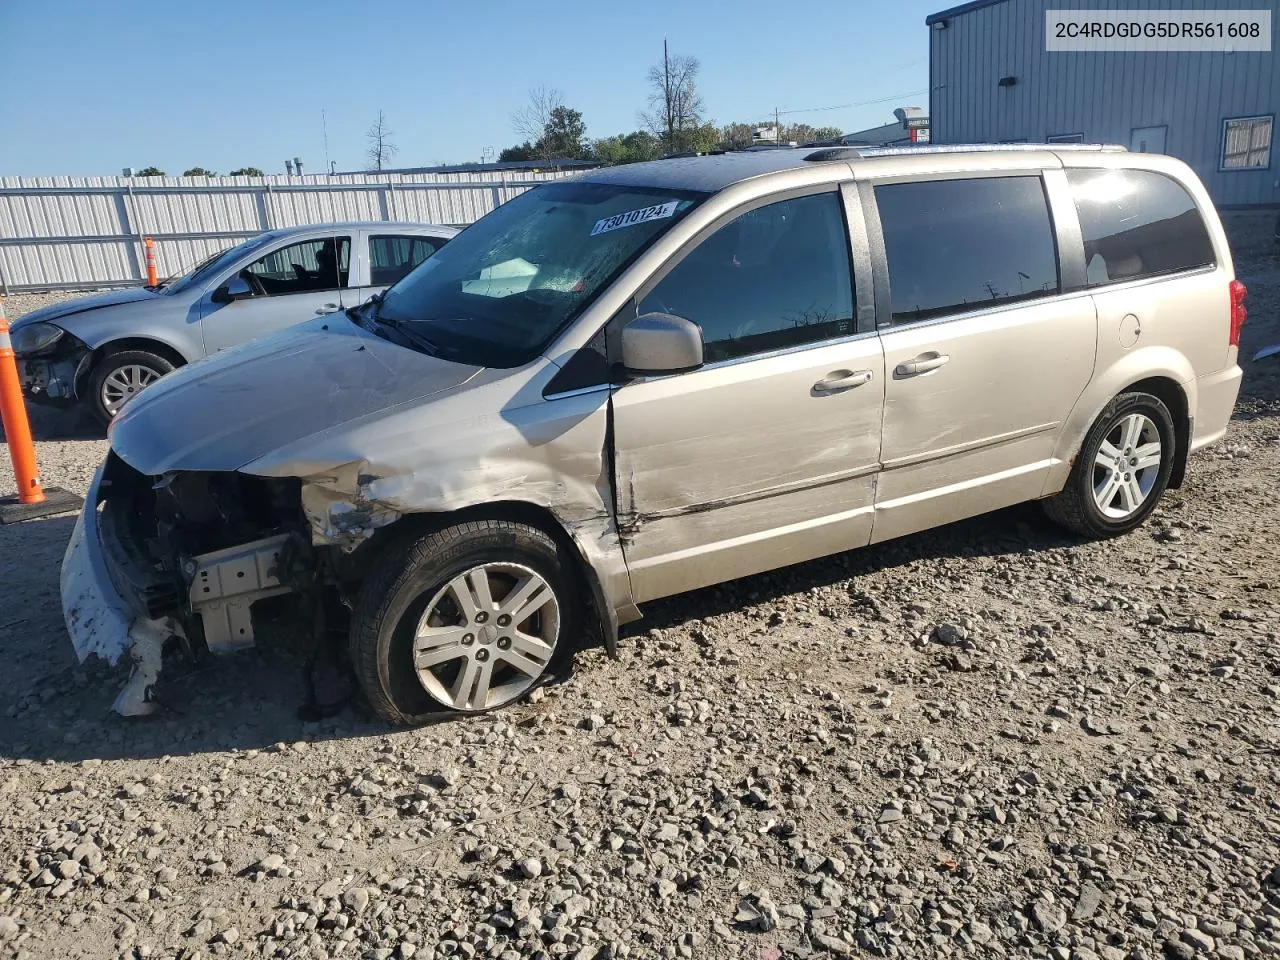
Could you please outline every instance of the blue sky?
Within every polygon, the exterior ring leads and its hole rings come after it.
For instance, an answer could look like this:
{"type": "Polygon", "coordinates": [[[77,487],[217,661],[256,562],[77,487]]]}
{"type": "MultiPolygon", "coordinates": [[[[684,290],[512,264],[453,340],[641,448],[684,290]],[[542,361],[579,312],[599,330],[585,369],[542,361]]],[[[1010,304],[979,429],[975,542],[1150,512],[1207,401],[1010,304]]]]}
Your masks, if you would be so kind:
{"type": "Polygon", "coordinates": [[[563,0],[542,4],[474,0],[470,3],[386,0],[375,5],[329,0],[154,4],[46,0],[42,4],[0,1],[0,175],[118,174],[121,167],[156,165],[173,175],[195,164],[223,172],[244,164],[283,174],[284,159],[300,154],[311,172],[323,172],[325,155],[321,110],[325,111],[330,156],[341,170],[364,167],[365,131],[382,108],[400,146],[396,166],[479,160],[484,148],[499,149],[516,141],[510,118],[537,84],[561,90],[566,104],[581,110],[592,138],[635,129],[647,98],[646,71],[660,59],[664,32],[674,53],[695,54],[702,63],[700,86],[710,120],[751,122],[772,112],[888,100],[841,109],[787,114],[785,118],[853,130],[888,122],[896,105],[929,105],[926,15],[948,4],[918,0],[868,3],[863,0],[650,0],[642,4],[563,0]]]}

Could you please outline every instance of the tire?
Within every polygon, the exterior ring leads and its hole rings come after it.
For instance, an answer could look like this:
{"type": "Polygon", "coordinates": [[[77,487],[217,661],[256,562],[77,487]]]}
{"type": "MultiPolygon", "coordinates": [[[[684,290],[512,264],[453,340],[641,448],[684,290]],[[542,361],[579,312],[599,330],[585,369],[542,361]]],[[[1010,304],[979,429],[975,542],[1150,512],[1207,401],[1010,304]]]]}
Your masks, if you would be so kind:
{"type": "Polygon", "coordinates": [[[573,656],[581,624],[581,594],[574,562],[545,532],[519,522],[489,520],[460,523],[429,533],[381,555],[359,589],[351,624],[352,663],[371,707],[392,724],[421,724],[452,714],[482,713],[515,702],[539,686],[573,656]],[[529,594],[520,609],[534,611],[518,621],[504,623],[503,602],[521,602],[520,590],[529,594]],[[481,575],[491,598],[487,605],[480,591],[481,575]],[[470,613],[463,609],[465,592],[473,604],[470,613]]]}
{"type": "Polygon", "coordinates": [[[149,351],[137,350],[126,350],[108,354],[102,358],[92,371],[87,381],[89,404],[96,417],[105,425],[109,424],[123,404],[151,383],[175,369],[175,365],[170,360],[149,351]],[[119,402],[113,406],[108,400],[107,393],[114,397],[123,394],[119,402]],[[132,392],[128,392],[128,386],[144,380],[132,392]]]}
{"type": "Polygon", "coordinates": [[[1107,405],[1088,432],[1064,490],[1043,504],[1048,517],[1068,530],[1093,539],[1105,539],[1129,532],[1143,523],[1157,505],[1168,484],[1177,449],[1174,424],[1167,406],[1158,398],[1148,393],[1132,392],[1119,395],[1107,405]],[[1151,444],[1158,441],[1160,450],[1153,452],[1151,444]],[[1110,469],[1104,462],[1120,469],[1110,469]]]}

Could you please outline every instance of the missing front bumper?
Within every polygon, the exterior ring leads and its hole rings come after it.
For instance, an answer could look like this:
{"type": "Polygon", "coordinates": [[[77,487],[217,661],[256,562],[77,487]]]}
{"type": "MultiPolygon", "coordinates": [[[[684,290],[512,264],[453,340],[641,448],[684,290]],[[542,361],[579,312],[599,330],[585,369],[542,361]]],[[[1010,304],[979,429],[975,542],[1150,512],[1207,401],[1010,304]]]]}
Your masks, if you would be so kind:
{"type": "Polygon", "coordinates": [[[131,495],[161,486],[110,458],[97,472],[67,548],[61,574],[61,591],[66,625],[79,660],[95,656],[115,665],[128,657],[133,667],[129,681],[113,706],[122,716],[141,716],[155,711],[154,687],[159,679],[164,649],[176,637],[187,646],[202,639],[210,652],[220,655],[253,646],[255,635],[251,608],[256,601],[306,590],[310,574],[303,540],[297,533],[279,533],[238,544],[159,562],[141,540],[149,540],[120,515],[136,516],[140,502],[131,495]],[[104,498],[122,498],[117,504],[98,509],[104,498]]]}

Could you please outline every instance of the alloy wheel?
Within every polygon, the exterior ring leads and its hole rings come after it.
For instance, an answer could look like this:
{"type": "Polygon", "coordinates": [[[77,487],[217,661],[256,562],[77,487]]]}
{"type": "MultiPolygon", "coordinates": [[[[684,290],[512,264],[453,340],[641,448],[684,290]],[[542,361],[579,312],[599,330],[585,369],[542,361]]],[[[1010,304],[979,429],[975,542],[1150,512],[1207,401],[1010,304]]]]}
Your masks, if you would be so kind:
{"type": "Polygon", "coordinates": [[[1120,419],[1104,437],[1095,455],[1093,477],[1093,494],[1095,503],[1103,515],[1112,520],[1123,520],[1138,511],[1147,500],[1158,479],[1162,461],[1162,445],[1159,431],[1154,421],[1142,413],[1132,413],[1120,419]]]}
{"type": "Polygon", "coordinates": [[[127,364],[114,369],[102,380],[101,393],[102,406],[113,416],[118,413],[121,407],[134,396],[163,376],[160,372],[141,364],[127,364]]]}
{"type": "Polygon", "coordinates": [[[560,608],[554,591],[545,578],[527,566],[511,563],[486,563],[471,568],[453,578],[433,595],[418,623],[413,643],[413,662],[420,684],[433,698],[460,711],[472,712],[494,708],[517,699],[539,681],[553,658],[560,633],[560,608]]]}

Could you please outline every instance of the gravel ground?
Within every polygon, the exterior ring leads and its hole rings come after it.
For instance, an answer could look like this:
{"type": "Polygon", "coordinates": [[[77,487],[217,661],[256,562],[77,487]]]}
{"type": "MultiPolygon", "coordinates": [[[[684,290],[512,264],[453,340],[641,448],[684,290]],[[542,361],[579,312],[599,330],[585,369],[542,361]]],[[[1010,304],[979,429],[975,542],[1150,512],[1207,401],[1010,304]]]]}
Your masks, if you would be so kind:
{"type": "MultiPolygon", "coordinates": [[[[1082,543],[1062,535],[1028,505],[873,548],[654,603],[625,637],[618,662],[588,650],[574,675],[528,703],[485,717],[395,733],[353,712],[313,725],[295,717],[303,695],[296,654],[274,646],[171,673],[163,716],[131,723],[105,715],[120,674],[74,663],[60,619],[56,574],[72,521],[67,516],[0,529],[0,647],[5,653],[0,736],[0,957],[549,957],[588,958],[1016,955],[1060,960],[1280,956],[1280,501],[1280,360],[1248,368],[1242,399],[1226,440],[1194,458],[1185,488],[1169,495],[1146,528],[1116,542],[1082,543]]],[[[1238,271],[1252,289],[1245,353],[1280,338],[1280,267],[1264,215],[1231,218],[1238,271]]],[[[99,433],[41,416],[39,452],[46,481],[82,490],[106,446],[99,433]]]]}

